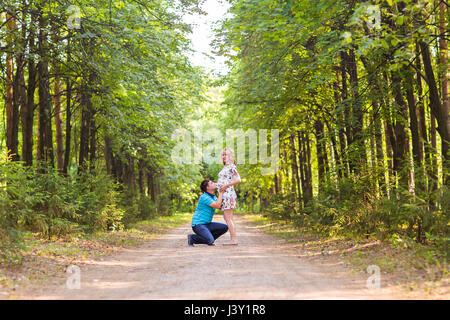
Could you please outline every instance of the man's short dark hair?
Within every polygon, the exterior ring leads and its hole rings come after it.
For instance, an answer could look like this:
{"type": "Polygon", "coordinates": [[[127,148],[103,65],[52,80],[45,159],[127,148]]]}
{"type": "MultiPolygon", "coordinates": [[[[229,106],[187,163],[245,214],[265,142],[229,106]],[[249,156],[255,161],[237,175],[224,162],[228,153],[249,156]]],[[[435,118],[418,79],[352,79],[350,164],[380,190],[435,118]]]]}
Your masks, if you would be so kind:
{"type": "Polygon", "coordinates": [[[207,179],[205,180],[203,180],[200,185],[200,189],[204,192],[207,192],[207,188],[208,184],[211,180],[207,179]]]}

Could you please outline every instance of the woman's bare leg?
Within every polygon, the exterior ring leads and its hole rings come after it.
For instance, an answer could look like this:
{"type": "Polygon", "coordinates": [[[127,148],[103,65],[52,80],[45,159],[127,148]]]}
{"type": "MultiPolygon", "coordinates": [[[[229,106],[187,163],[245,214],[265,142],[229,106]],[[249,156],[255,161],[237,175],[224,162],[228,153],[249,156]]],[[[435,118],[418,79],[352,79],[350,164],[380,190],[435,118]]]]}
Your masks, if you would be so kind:
{"type": "Polygon", "coordinates": [[[227,224],[230,234],[230,242],[226,244],[237,244],[236,231],[233,214],[233,209],[227,209],[223,211],[224,213],[224,218],[227,224]]]}

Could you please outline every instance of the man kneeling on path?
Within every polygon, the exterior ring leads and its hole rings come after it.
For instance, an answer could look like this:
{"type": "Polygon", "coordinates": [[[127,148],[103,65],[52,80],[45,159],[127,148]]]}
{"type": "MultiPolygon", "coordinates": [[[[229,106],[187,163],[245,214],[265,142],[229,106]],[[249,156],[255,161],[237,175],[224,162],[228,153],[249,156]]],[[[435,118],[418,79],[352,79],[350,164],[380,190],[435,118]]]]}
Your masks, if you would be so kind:
{"type": "Polygon", "coordinates": [[[201,183],[200,188],[204,193],[200,196],[197,207],[193,216],[191,225],[195,234],[188,234],[188,245],[192,246],[195,244],[201,244],[214,245],[215,240],[228,231],[228,228],[226,224],[211,222],[216,209],[219,209],[222,203],[223,192],[219,192],[219,197],[217,198],[214,194],[217,188],[215,183],[210,180],[205,180],[201,183]]]}

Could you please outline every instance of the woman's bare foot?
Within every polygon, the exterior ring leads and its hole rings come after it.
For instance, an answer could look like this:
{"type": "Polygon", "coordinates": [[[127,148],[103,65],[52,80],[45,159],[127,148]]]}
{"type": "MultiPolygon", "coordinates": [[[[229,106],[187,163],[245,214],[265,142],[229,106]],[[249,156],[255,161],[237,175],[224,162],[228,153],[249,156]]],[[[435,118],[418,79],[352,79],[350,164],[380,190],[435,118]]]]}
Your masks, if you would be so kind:
{"type": "Polygon", "coordinates": [[[238,244],[237,240],[231,240],[229,241],[222,244],[224,245],[238,245],[238,244]]]}

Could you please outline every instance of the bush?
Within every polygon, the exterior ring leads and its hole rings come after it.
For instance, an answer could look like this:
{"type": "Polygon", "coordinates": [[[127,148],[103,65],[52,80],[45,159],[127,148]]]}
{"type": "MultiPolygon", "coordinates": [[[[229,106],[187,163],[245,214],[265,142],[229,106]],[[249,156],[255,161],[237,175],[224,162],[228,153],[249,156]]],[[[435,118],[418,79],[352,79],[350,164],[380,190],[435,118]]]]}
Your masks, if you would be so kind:
{"type": "Polygon", "coordinates": [[[0,228],[0,262],[8,264],[19,264],[22,259],[21,251],[25,249],[23,243],[23,236],[21,231],[14,228],[4,229],[0,228]]]}
{"type": "Polygon", "coordinates": [[[157,205],[151,199],[151,198],[134,190],[124,190],[124,192],[120,194],[119,199],[119,206],[124,209],[123,222],[126,227],[140,220],[145,220],[154,217],[158,214],[157,205]]]}
{"type": "Polygon", "coordinates": [[[291,192],[284,194],[280,193],[271,196],[269,200],[269,206],[266,208],[264,208],[264,211],[276,216],[281,219],[288,219],[296,215],[297,212],[296,203],[294,200],[295,198],[291,192]]]}
{"type": "Polygon", "coordinates": [[[79,232],[93,230],[110,230],[120,228],[124,212],[116,207],[117,197],[116,187],[109,176],[101,172],[84,173],[79,175],[65,177],[52,167],[41,164],[40,171],[29,167],[24,167],[18,162],[4,162],[0,168],[0,185],[5,190],[0,198],[0,226],[3,230],[22,229],[37,232],[48,238],[79,232]]]}
{"type": "Polygon", "coordinates": [[[99,218],[97,221],[97,225],[100,230],[114,231],[123,230],[124,226],[123,222],[123,218],[125,211],[121,209],[116,207],[116,204],[107,204],[100,213],[99,218]]]}
{"type": "Polygon", "coordinates": [[[307,203],[296,216],[293,195],[289,193],[273,195],[270,199],[270,205],[266,210],[269,214],[274,215],[281,219],[293,218],[295,223],[298,227],[311,229],[326,236],[340,236],[374,238],[384,240],[390,239],[394,236],[432,245],[442,251],[448,251],[450,240],[449,223],[450,219],[450,189],[446,186],[431,191],[423,190],[416,186],[415,194],[411,193],[409,188],[400,188],[388,198],[387,196],[377,197],[377,189],[369,179],[363,177],[354,180],[342,179],[338,182],[337,188],[334,184],[323,184],[320,194],[307,203]]]}
{"type": "Polygon", "coordinates": [[[78,233],[97,231],[113,231],[120,230],[134,222],[152,218],[158,215],[168,215],[173,212],[174,205],[167,194],[159,195],[156,204],[147,196],[135,191],[124,189],[119,189],[110,176],[101,171],[94,171],[64,176],[50,165],[40,164],[39,170],[33,167],[27,167],[19,162],[13,162],[0,159],[0,258],[4,261],[19,261],[23,249],[22,231],[31,231],[49,239],[55,236],[62,237],[78,233]]]}
{"type": "Polygon", "coordinates": [[[157,212],[156,211],[156,206],[155,202],[151,200],[151,198],[143,194],[139,194],[138,201],[139,219],[143,220],[147,220],[155,217],[157,212]]]}
{"type": "MultiPolygon", "coordinates": [[[[20,262],[21,258],[20,252],[23,248],[23,244],[22,233],[19,228],[19,224],[21,219],[30,212],[29,203],[33,202],[28,185],[29,170],[22,168],[21,164],[17,162],[7,162],[5,158],[0,158],[0,260],[7,263],[15,263],[20,262]]],[[[4,157],[3,152],[0,156],[4,157]]]]}
{"type": "Polygon", "coordinates": [[[96,230],[100,230],[104,231],[109,229],[110,225],[104,221],[106,221],[118,223],[117,218],[123,216],[122,211],[116,212],[116,204],[118,200],[119,194],[116,190],[117,188],[110,176],[100,171],[78,175],[71,179],[72,183],[71,197],[73,205],[76,207],[77,217],[76,222],[80,224],[96,230]],[[108,213],[112,215],[110,219],[104,215],[108,213]]]}
{"type": "Polygon", "coordinates": [[[26,197],[28,201],[23,201],[23,205],[27,206],[25,215],[23,215],[20,223],[22,227],[31,231],[38,232],[50,239],[53,235],[58,236],[78,231],[79,227],[77,221],[78,215],[77,208],[77,204],[74,200],[72,187],[70,181],[59,174],[56,170],[51,167],[44,167],[42,173],[35,170],[31,171],[26,183],[28,194],[26,197]]]}
{"type": "Polygon", "coordinates": [[[169,195],[165,193],[161,193],[163,194],[158,195],[156,203],[157,210],[157,214],[160,215],[170,215],[170,213],[174,210],[172,201],[170,199],[169,195]]]}

